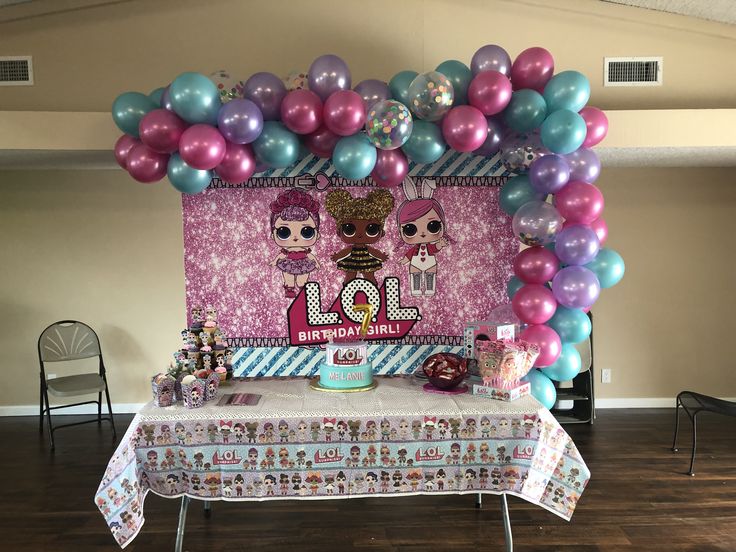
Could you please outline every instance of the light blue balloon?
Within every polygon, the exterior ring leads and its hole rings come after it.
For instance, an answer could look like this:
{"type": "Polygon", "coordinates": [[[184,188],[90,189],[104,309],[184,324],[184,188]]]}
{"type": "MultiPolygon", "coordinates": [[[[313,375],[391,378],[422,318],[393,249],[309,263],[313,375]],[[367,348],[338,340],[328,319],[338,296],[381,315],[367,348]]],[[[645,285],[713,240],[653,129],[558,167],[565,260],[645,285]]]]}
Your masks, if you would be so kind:
{"type": "Polygon", "coordinates": [[[149,93],[148,97],[158,106],[162,105],[161,104],[162,98],[164,93],[166,89],[165,87],[159,87],[149,93]]]}
{"type": "Polygon", "coordinates": [[[253,147],[257,160],[273,168],[286,168],[293,164],[298,160],[300,151],[300,143],[297,135],[288,130],[282,123],[275,121],[266,121],[263,125],[263,129],[260,135],[253,143],[253,147]]]}
{"type": "Polygon", "coordinates": [[[590,84],[588,80],[584,75],[577,71],[570,70],[561,72],[553,76],[544,88],[543,95],[547,105],[548,112],[553,112],[562,109],[567,109],[577,112],[581,110],[589,100],[590,94],[590,84]]]}
{"type": "Polygon", "coordinates": [[[507,295],[510,300],[512,299],[519,289],[525,285],[518,277],[512,276],[507,283],[506,289],[507,291],[507,295]]]}
{"type": "Polygon", "coordinates": [[[535,91],[530,89],[523,89],[513,92],[511,100],[502,113],[507,126],[519,132],[528,132],[540,126],[544,121],[547,114],[547,106],[542,95],[535,91]]]}
{"type": "Polygon", "coordinates": [[[551,113],[542,124],[540,136],[543,145],[551,151],[555,153],[565,155],[573,152],[582,146],[586,136],[587,130],[586,123],[582,116],[575,112],[568,109],[561,109],[551,113]]]}
{"type": "Polygon", "coordinates": [[[414,119],[412,132],[408,140],[401,148],[409,158],[416,163],[423,164],[432,163],[438,160],[444,153],[447,147],[440,129],[436,124],[418,119],[414,119]]]}
{"type": "Polygon", "coordinates": [[[601,288],[609,288],[617,284],[623,278],[625,271],[625,264],[623,259],[615,250],[608,248],[601,248],[594,260],[585,266],[595,273],[600,282],[601,288]]]}
{"type": "Polygon", "coordinates": [[[520,175],[509,178],[499,192],[499,203],[503,211],[507,214],[512,217],[521,206],[530,201],[539,201],[544,199],[545,195],[535,190],[531,185],[527,175],[520,175]]]}
{"type": "Polygon", "coordinates": [[[377,150],[366,135],[362,133],[359,133],[354,135],[342,138],[337,142],[332,155],[332,161],[338,174],[346,178],[356,180],[368,177],[376,164],[377,156],[377,150]]]}
{"type": "Polygon", "coordinates": [[[213,172],[209,170],[202,170],[196,169],[188,165],[183,161],[178,153],[174,153],[170,157],[167,168],[167,175],[173,187],[182,193],[193,194],[197,194],[207,188],[213,177],[213,172]]]}
{"type": "Polygon", "coordinates": [[[453,85],[454,95],[453,106],[467,104],[467,91],[473,76],[470,68],[459,60],[446,60],[436,67],[436,71],[445,75],[453,85]]]}
{"type": "Polygon", "coordinates": [[[549,409],[553,408],[557,396],[556,389],[552,381],[538,369],[533,369],[521,380],[530,382],[531,391],[531,395],[545,407],[549,409]]]}
{"type": "Polygon", "coordinates": [[[147,113],[157,108],[159,104],[155,104],[147,95],[137,92],[126,92],[121,94],[114,100],[112,108],[112,116],[115,123],[120,130],[125,133],[134,137],[139,137],[139,122],[147,113]]]}
{"type": "Polygon", "coordinates": [[[588,315],[579,309],[573,309],[558,305],[554,315],[546,324],[556,331],[563,343],[577,344],[585,340],[590,336],[592,329],[592,324],[588,315]]]}
{"type": "Polygon", "coordinates": [[[220,94],[214,82],[202,74],[193,72],[186,72],[178,76],[171,84],[169,88],[169,97],[174,112],[187,122],[192,124],[203,123],[216,126],[218,113],[221,106],[220,94]]]}
{"type": "Polygon", "coordinates": [[[410,83],[419,75],[414,71],[406,70],[398,73],[389,81],[389,88],[392,98],[408,106],[410,105],[410,97],[408,91],[410,83]]]}
{"type": "Polygon", "coordinates": [[[541,369],[542,373],[552,380],[560,382],[572,380],[580,371],[582,367],[582,360],[580,354],[573,344],[565,343],[561,349],[561,353],[557,360],[551,365],[541,369]]]}

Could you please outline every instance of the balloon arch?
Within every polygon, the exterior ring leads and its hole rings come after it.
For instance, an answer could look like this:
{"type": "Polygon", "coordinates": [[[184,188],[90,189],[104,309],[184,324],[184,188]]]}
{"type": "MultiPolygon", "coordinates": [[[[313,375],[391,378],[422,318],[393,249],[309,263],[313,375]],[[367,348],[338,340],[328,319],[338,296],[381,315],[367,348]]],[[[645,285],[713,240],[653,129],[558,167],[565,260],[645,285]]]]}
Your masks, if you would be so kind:
{"type": "Polygon", "coordinates": [[[499,154],[506,168],[513,173],[500,192],[500,205],[512,219],[513,232],[526,247],[517,255],[507,290],[514,313],[525,326],[520,338],[539,345],[541,353],[528,377],[534,396],[551,409],[557,397],[553,381],[568,381],[581,370],[581,358],[575,346],[589,337],[592,325],[586,314],[603,289],[615,285],[624,275],[624,261],[614,250],[603,247],[609,233],[602,215],[605,200],[594,183],[601,171],[597,155],[590,149],[605,138],[609,124],[603,111],[587,105],[591,90],[587,77],[576,71],[554,72],[554,58],[545,48],[534,47],[523,51],[513,60],[500,45],[485,45],[474,54],[469,65],[448,59],[429,72],[401,71],[387,83],[369,78],[352,87],[350,69],[340,57],[328,54],[315,59],[306,75],[297,73],[284,80],[271,73],[260,72],[239,83],[223,70],[208,76],[190,72],[179,75],[172,83],[149,94],[123,92],[113,103],[112,118],[123,133],[114,146],[117,163],[139,182],[152,183],[166,176],[177,190],[190,194],[202,192],[216,175],[225,182],[239,183],[266,169],[290,167],[308,154],[331,159],[337,173],[348,179],[372,178],[378,186],[397,186],[407,176],[410,160],[417,164],[434,163],[450,149],[488,157],[499,154]]]}

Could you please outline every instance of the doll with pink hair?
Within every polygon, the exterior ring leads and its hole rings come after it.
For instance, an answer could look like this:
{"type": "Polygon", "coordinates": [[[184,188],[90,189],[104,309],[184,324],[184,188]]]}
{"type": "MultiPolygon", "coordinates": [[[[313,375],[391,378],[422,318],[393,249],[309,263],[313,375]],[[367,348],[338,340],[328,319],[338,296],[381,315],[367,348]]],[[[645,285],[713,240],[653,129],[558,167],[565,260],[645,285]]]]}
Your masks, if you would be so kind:
{"type": "Polygon", "coordinates": [[[419,189],[412,179],[407,177],[402,185],[406,199],[398,209],[397,218],[400,236],[404,243],[411,246],[402,258],[401,263],[409,266],[409,283],[412,296],[435,296],[437,281],[437,253],[450,244],[445,236],[446,227],[444,210],[437,200],[432,198],[436,185],[433,179],[425,179],[419,189]]]}

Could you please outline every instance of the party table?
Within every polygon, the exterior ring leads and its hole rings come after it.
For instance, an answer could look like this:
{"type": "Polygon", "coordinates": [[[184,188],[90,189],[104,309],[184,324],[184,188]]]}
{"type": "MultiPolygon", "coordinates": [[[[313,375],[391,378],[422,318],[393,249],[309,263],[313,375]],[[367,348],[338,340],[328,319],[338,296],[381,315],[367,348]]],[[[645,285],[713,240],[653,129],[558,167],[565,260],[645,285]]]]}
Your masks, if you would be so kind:
{"type": "Polygon", "coordinates": [[[447,395],[428,393],[410,377],[378,378],[378,388],[368,393],[326,393],[310,389],[308,380],[279,378],[241,382],[222,386],[219,394],[246,393],[262,395],[253,406],[217,406],[217,398],[198,409],[189,410],[180,405],[162,408],[149,403],[135,417],[107,467],[94,499],[119,546],[126,547],[143,527],[143,502],[149,491],[166,498],[182,498],[177,545],[180,551],[188,499],[238,501],[338,499],[375,496],[388,497],[425,494],[501,494],[506,533],[507,549],[511,549],[511,535],[505,496],[516,495],[569,521],[591,474],[574,444],[547,409],[530,396],[507,403],[469,394],[447,395]]]}

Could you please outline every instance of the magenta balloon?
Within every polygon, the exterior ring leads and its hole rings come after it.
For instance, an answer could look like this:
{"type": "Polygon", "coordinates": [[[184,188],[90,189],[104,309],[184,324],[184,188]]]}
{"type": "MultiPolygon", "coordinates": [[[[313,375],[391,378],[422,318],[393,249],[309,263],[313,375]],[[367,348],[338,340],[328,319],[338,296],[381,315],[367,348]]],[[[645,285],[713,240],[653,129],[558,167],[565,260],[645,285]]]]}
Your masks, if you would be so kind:
{"type": "Polygon", "coordinates": [[[374,180],[379,186],[386,187],[395,186],[401,183],[408,174],[409,166],[408,161],[405,155],[400,149],[390,150],[379,150],[377,152],[377,161],[371,175],[374,180]]]}
{"type": "Polygon", "coordinates": [[[608,228],[605,220],[601,217],[594,221],[589,224],[589,225],[595,232],[599,240],[601,246],[603,246],[607,239],[608,233],[608,228]]]}
{"type": "Polygon", "coordinates": [[[347,64],[339,57],[335,55],[324,55],[315,59],[308,71],[308,79],[309,89],[313,91],[325,102],[330,95],[339,90],[347,90],[351,88],[351,75],[347,64]]]}
{"type": "Polygon", "coordinates": [[[517,291],[512,300],[512,305],[514,313],[518,316],[521,321],[527,324],[543,324],[549,320],[555,313],[557,306],[557,302],[552,292],[548,287],[538,284],[526,284],[517,291]]]}
{"type": "Polygon", "coordinates": [[[365,123],[366,117],[366,110],[362,97],[357,92],[350,90],[339,90],[328,97],[324,104],[324,122],[326,127],[332,132],[340,136],[350,136],[356,133],[362,129],[365,123]]]}
{"type": "Polygon", "coordinates": [[[500,149],[502,139],[506,130],[506,129],[500,117],[486,117],[488,129],[488,134],[486,139],[482,145],[472,153],[476,155],[480,155],[489,157],[495,155],[500,149]]]}
{"type": "Polygon", "coordinates": [[[533,365],[536,367],[545,367],[550,365],[557,361],[561,353],[562,345],[559,335],[553,329],[546,325],[531,325],[520,333],[520,339],[537,345],[540,349],[540,354],[533,365]]]}
{"type": "Polygon", "coordinates": [[[555,254],[544,246],[534,246],[526,249],[517,254],[513,263],[514,274],[523,282],[527,284],[544,284],[552,279],[559,269],[559,261],[555,254]]]}
{"type": "Polygon", "coordinates": [[[582,147],[572,153],[564,155],[570,167],[570,180],[576,180],[591,183],[595,182],[600,174],[601,167],[599,159],[597,155],[592,149],[582,147]]]}
{"type": "Polygon", "coordinates": [[[285,96],[281,104],[281,119],[287,128],[298,134],[309,134],[317,130],[322,125],[322,102],[317,94],[309,90],[303,89],[298,89],[290,92],[285,96]]]}
{"type": "Polygon", "coordinates": [[[266,72],[254,73],[243,85],[243,97],[253,102],[261,110],[264,121],[274,120],[278,120],[280,115],[280,106],[283,99],[287,92],[284,82],[279,77],[274,74],[266,72]]]}
{"type": "Polygon", "coordinates": [[[226,141],[220,133],[215,127],[204,124],[195,124],[187,129],[182,135],[179,145],[179,152],[182,160],[190,166],[196,169],[205,170],[211,170],[221,163],[225,155],[226,149],[226,141]]]}
{"type": "Polygon", "coordinates": [[[588,268],[581,266],[569,266],[560,270],[553,279],[552,284],[552,291],[559,304],[569,308],[578,308],[582,309],[591,307],[597,299],[600,293],[600,283],[596,275],[588,268]]]}
{"type": "Polygon", "coordinates": [[[314,132],[304,137],[304,143],[311,153],[318,157],[325,158],[330,158],[337,143],[341,138],[341,137],[335,134],[325,127],[323,126],[314,132]]]}
{"type": "Polygon", "coordinates": [[[590,226],[582,224],[572,224],[567,227],[562,229],[557,235],[555,243],[555,254],[564,265],[585,265],[592,261],[596,256],[600,248],[600,243],[596,233],[590,226]]]}
{"type": "Polygon", "coordinates": [[[169,158],[169,154],[157,152],[153,150],[144,144],[140,143],[130,149],[127,156],[127,169],[130,175],[136,180],[143,183],[151,183],[161,180],[167,173],[167,167],[169,158]]]}
{"type": "Polygon", "coordinates": [[[139,137],[142,142],[155,151],[162,153],[172,153],[177,151],[180,138],[187,127],[187,123],[172,111],[162,108],[150,111],[143,117],[139,123],[139,137]]]}
{"type": "Polygon", "coordinates": [[[532,89],[542,93],[546,84],[552,78],[554,71],[554,60],[550,52],[543,48],[539,47],[532,47],[521,52],[514,61],[511,69],[510,78],[514,90],[526,88],[532,89]]]}
{"type": "Polygon", "coordinates": [[[141,143],[139,140],[127,134],[124,134],[119,137],[114,146],[114,153],[116,160],[120,167],[127,170],[127,157],[131,148],[141,143]]]}
{"type": "Polygon", "coordinates": [[[604,201],[603,196],[599,189],[594,185],[579,181],[572,181],[562,188],[555,196],[555,205],[563,218],[572,223],[584,224],[588,224],[594,221],[600,217],[604,208],[604,201]]]}
{"type": "Polygon", "coordinates": [[[484,71],[473,78],[468,88],[468,100],[471,106],[475,107],[480,110],[483,114],[488,116],[497,114],[504,110],[510,101],[512,94],[512,88],[511,81],[503,74],[497,71],[484,71]]]}
{"type": "Polygon", "coordinates": [[[481,147],[484,143],[488,135],[488,125],[485,117],[481,111],[474,107],[465,105],[452,108],[445,116],[442,121],[442,130],[443,136],[448,145],[455,150],[461,152],[471,152],[481,147]]]}
{"type": "Polygon", "coordinates": [[[376,79],[370,79],[366,80],[363,80],[354,87],[354,91],[362,97],[365,107],[367,113],[376,102],[389,99],[391,97],[391,93],[387,83],[376,79]]]}
{"type": "Polygon", "coordinates": [[[229,183],[239,183],[247,181],[254,173],[256,164],[252,148],[250,145],[244,145],[227,142],[225,155],[219,165],[215,167],[215,171],[222,180],[229,183]]]}
{"type": "Polygon", "coordinates": [[[590,148],[601,142],[607,134],[608,130],[608,121],[607,117],[603,111],[595,107],[590,106],[586,106],[578,113],[585,119],[587,130],[586,137],[583,143],[583,147],[590,148]]]}
{"type": "Polygon", "coordinates": [[[511,60],[509,54],[501,46],[490,44],[482,47],[476,51],[471,60],[471,71],[473,76],[485,71],[497,71],[507,76],[509,75],[511,68],[511,60]]]}

